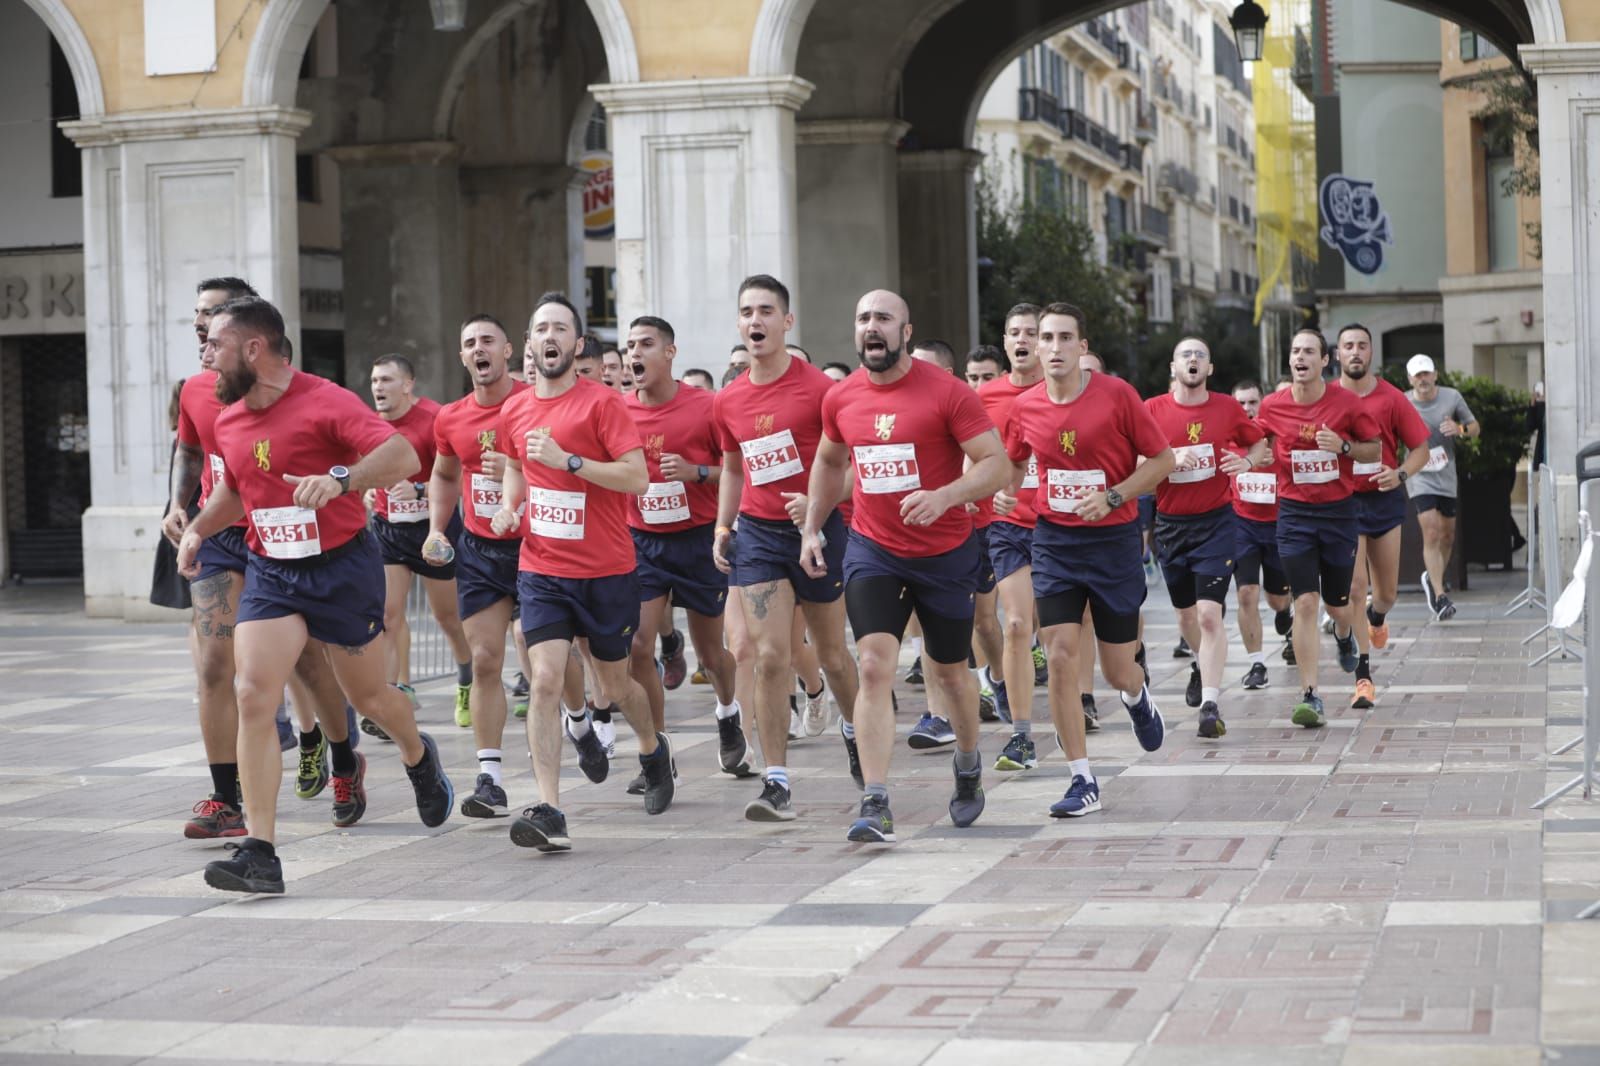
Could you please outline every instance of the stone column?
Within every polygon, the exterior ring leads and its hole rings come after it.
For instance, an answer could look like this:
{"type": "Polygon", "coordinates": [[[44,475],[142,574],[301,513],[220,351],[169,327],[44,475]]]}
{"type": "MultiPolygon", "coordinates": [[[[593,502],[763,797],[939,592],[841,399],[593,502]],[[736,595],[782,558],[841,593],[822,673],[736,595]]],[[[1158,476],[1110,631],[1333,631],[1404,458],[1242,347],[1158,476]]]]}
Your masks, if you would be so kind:
{"type": "Polygon", "coordinates": [[[198,370],[198,350],[192,327],[196,283],[210,276],[241,275],[283,312],[289,336],[299,341],[299,297],[295,141],[312,117],[301,110],[269,107],[102,115],[61,124],[84,152],[84,257],[90,417],[91,505],[83,518],[85,607],[90,616],[132,618],[170,615],[147,604],[152,560],[165,498],[171,439],[165,416],[171,384],[198,370]]]}
{"type": "Polygon", "coordinates": [[[771,273],[792,289],[800,343],[808,310],[799,287],[794,114],[813,90],[804,79],[784,76],[594,85],[590,91],[606,107],[612,148],[615,197],[618,319],[623,324],[639,314],[658,314],[672,323],[677,334],[678,371],[697,366],[719,373],[735,340],[737,284],[749,273],[771,273]]]}
{"type": "Polygon", "coordinates": [[[855,365],[852,313],[859,296],[876,288],[900,290],[899,169],[896,145],[909,127],[904,121],[882,119],[801,121],[797,128],[797,170],[799,181],[799,297],[807,306],[806,345],[817,364],[835,360],[855,365]]]}
{"type": "MultiPolygon", "coordinates": [[[[462,218],[458,146],[449,140],[340,146],[329,151],[340,166],[345,328],[345,383],[366,398],[371,360],[386,351],[402,353],[416,365],[418,391],[442,403],[462,395],[458,325],[463,316],[480,308],[466,306],[467,291],[461,238],[462,218]]],[[[521,332],[514,330],[513,340],[520,344],[521,332]]]]}
{"type": "Polygon", "coordinates": [[[550,290],[565,291],[582,307],[582,236],[581,189],[586,173],[565,164],[463,167],[461,171],[462,225],[467,253],[463,255],[465,304],[453,318],[456,323],[467,313],[486,310],[504,321],[521,358],[521,336],[538,295],[550,290]],[[574,258],[579,272],[574,279],[574,258]]]}
{"type": "Polygon", "coordinates": [[[976,261],[976,224],[974,172],[984,156],[971,149],[903,151],[899,154],[899,207],[901,290],[909,304],[918,335],[938,337],[950,344],[961,358],[979,339],[976,261]]]}

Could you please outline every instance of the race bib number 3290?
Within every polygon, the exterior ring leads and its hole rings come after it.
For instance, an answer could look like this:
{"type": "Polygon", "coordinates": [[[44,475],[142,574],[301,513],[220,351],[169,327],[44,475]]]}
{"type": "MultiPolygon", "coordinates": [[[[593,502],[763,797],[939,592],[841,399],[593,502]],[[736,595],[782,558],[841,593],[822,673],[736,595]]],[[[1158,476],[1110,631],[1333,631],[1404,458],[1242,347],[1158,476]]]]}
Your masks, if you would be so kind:
{"type": "Polygon", "coordinates": [[[584,492],[573,492],[529,487],[528,512],[531,531],[535,536],[566,540],[582,540],[584,532],[586,496],[584,492]]]}

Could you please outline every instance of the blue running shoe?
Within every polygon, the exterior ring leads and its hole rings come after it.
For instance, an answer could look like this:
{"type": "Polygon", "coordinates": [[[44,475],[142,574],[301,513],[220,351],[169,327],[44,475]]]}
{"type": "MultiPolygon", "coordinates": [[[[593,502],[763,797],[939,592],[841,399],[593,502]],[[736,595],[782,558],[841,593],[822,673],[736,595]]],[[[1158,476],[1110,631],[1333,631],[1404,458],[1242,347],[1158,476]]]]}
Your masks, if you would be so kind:
{"type": "Polygon", "coordinates": [[[955,790],[949,804],[949,811],[954,827],[965,828],[971,826],[981,814],[985,806],[985,796],[981,781],[982,773],[981,767],[965,773],[955,769],[955,790]]]}
{"type": "Polygon", "coordinates": [[[1126,708],[1131,719],[1136,737],[1141,747],[1148,752],[1154,752],[1161,747],[1164,737],[1164,721],[1148,689],[1142,687],[1139,702],[1126,708]]]}
{"type": "Polygon", "coordinates": [[[928,750],[954,745],[956,737],[948,720],[926,712],[909,734],[907,740],[908,745],[915,750],[928,750]]]}
{"type": "Polygon", "coordinates": [[[993,680],[985,667],[985,678],[993,693],[996,712],[1001,722],[1011,724],[1013,719],[1006,686],[1006,682],[993,680]]]}
{"type": "Polygon", "coordinates": [[[860,807],[860,817],[852,823],[847,833],[847,839],[852,842],[869,843],[895,843],[897,839],[894,832],[892,813],[887,800],[873,795],[863,796],[860,807]]]}
{"type": "Polygon", "coordinates": [[[1101,806],[1098,782],[1087,780],[1082,775],[1076,775],[1062,799],[1051,806],[1049,815],[1056,818],[1079,817],[1100,811],[1101,806]]]}

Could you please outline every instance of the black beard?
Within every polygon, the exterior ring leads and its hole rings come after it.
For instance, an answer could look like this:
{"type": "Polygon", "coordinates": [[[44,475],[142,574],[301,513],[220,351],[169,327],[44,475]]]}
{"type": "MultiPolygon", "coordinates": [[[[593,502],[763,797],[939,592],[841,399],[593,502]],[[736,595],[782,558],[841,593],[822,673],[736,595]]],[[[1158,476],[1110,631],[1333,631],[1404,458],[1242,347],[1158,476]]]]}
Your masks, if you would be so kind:
{"type": "Polygon", "coordinates": [[[576,354],[576,346],[572,351],[560,353],[560,358],[556,365],[552,367],[545,365],[542,354],[538,364],[538,371],[540,375],[548,380],[558,379],[566,374],[573,365],[576,354]]]}
{"type": "Polygon", "coordinates": [[[880,373],[886,372],[898,363],[903,354],[903,346],[899,348],[889,348],[886,343],[885,351],[881,357],[881,365],[875,363],[872,358],[864,351],[858,351],[858,357],[862,365],[871,372],[880,373]]]}
{"type": "Polygon", "coordinates": [[[257,382],[257,376],[253,370],[247,367],[242,367],[232,375],[226,372],[219,372],[214,391],[218,400],[227,406],[244,398],[257,382]]]}
{"type": "Polygon", "coordinates": [[[1353,380],[1359,380],[1366,376],[1367,368],[1363,366],[1352,368],[1347,365],[1344,371],[1345,375],[1353,380]]]}

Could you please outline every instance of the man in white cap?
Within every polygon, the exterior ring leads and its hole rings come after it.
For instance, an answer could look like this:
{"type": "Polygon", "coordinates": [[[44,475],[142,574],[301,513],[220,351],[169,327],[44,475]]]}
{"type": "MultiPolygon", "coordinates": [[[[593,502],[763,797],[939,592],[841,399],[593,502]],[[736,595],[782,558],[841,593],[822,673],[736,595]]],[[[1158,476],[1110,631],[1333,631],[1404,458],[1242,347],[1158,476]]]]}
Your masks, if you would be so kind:
{"type": "Polygon", "coordinates": [[[1423,537],[1425,571],[1420,581],[1430,610],[1439,619],[1450,619],[1457,610],[1445,593],[1444,572],[1453,550],[1457,510],[1457,474],[1455,450],[1457,439],[1477,437],[1481,428],[1458,390],[1438,384],[1434,362],[1428,355],[1414,354],[1405,366],[1412,388],[1407,395],[1429,428],[1428,461],[1405,485],[1415,507],[1423,537]]]}

